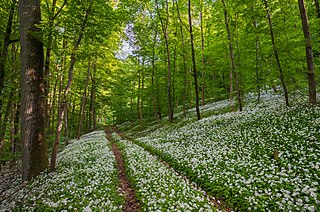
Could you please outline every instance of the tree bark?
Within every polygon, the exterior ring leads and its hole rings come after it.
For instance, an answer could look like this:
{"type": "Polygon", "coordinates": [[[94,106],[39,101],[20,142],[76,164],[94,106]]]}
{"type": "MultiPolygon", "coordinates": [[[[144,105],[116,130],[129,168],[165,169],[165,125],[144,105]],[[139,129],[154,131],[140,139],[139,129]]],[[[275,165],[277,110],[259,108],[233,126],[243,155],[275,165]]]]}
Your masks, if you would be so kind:
{"type": "Polygon", "coordinates": [[[311,38],[309,27],[308,18],[305,5],[304,0],[298,0],[303,29],[304,36],[305,40],[306,49],[307,67],[307,73],[309,92],[309,100],[310,104],[315,105],[316,105],[317,102],[316,97],[316,84],[315,77],[314,62],[312,49],[311,38]]]}
{"type": "Polygon", "coordinates": [[[50,171],[54,171],[56,166],[56,162],[57,154],[59,146],[62,127],[63,125],[64,115],[68,104],[67,99],[68,94],[71,90],[71,86],[73,81],[73,70],[76,60],[76,54],[84,34],[87,23],[88,17],[91,11],[92,3],[93,0],[90,0],[90,4],[86,12],[80,29],[78,38],[75,44],[71,54],[71,59],[68,72],[68,82],[63,95],[63,99],[60,106],[58,114],[58,120],[56,130],[56,136],[52,152],[51,158],[50,171]]]}
{"type": "Polygon", "coordinates": [[[190,37],[191,47],[191,54],[192,58],[193,70],[194,83],[196,100],[196,107],[197,119],[200,120],[201,118],[199,106],[199,91],[197,77],[197,73],[195,57],[194,43],[193,32],[192,20],[191,11],[191,2],[192,1],[188,0],[188,10],[189,28],[190,37]]]}
{"type": "Polygon", "coordinates": [[[274,54],[276,61],[277,67],[279,71],[280,76],[280,80],[284,91],[285,96],[285,100],[286,106],[289,106],[289,102],[288,93],[284,77],[283,69],[282,68],[279,57],[275,42],[274,34],[273,29],[273,25],[271,16],[267,0],[264,0],[264,3],[267,14],[270,31],[270,34],[272,41],[273,48],[274,54]]]}
{"type": "Polygon", "coordinates": [[[43,46],[41,40],[36,36],[39,36],[41,31],[37,26],[41,23],[40,0],[19,0],[19,6],[21,45],[21,87],[21,137],[23,146],[22,161],[22,181],[30,180],[30,179],[38,174],[48,166],[48,159],[47,144],[45,138],[45,107],[44,88],[43,69],[44,61],[43,46]]]}

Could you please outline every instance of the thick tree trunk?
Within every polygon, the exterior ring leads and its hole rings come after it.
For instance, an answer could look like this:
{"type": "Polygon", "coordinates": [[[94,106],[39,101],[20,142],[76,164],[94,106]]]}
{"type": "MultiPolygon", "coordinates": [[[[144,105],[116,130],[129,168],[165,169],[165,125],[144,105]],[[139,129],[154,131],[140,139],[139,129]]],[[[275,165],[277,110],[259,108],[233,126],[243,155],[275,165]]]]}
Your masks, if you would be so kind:
{"type": "Polygon", "coordinates": [[[195,86],[196,106],[197,119],[200,120],[201,118],[199,106],[199,91],[197,77],[197,73],[195,57],[194,43],[193,32],[192,20],[191,13],[191,2],[192,1],[188,0],[188,12],[189,28],[191,47],[191,52],[193,68],[194,86],[195,86]]]}
{"type": "Polygon", "coordinates": [[[77,132],[77,139],[79,140],[80,138],[83,126],[83,122],[85,117],[85,111],[87,99],[87,91],[90,77],[91,71],[91,61],[89,61],[87,72],[86,81],[85,80],[85,85],[82,98],[81,107],[80,106],[79,122],[77,132]]]}
{"type": "Polygon", "coordinates": [[[76,60],[76,54],[84,34],[87,23],[88,17],[91,11],[92,4],[92,0],[90,0],[90,4],[87,10],[86,11],[85,16],[80,29],[78,38],[75,44],[71,54],[71,59],[68,72],[68,82],[64,92],[61,104],[59,110],[58,114],[58,118],[56,130],[56,136],[52,152],[51,159],[50,170],[54,172],[56,165],[56,161],[60,140],[61,132],[63,124],[64,117],[65,111],[68,105],[67,101],[67,97],[70,91],[71,91],[71,87],[73,80],[73,70],[76,60]]]}
{"type": "Polygon", "coordinates": [[[30,179],[38,174],[48,166],[48,159],[47,144],[45,138],[45,105],[44,90],[43,67],[44,63],[43,46],[41,41],[37,37],[41,31],[37,26],[41,23],[40,0],[19,0],[19,6],[21,45],[21,83],[21,137],[23,146],[22,161],[22,181],[30,180],[30,179]]]}
{"type": "Polygon", "coordinates": [[[288,93],[285,81],[284,76],[283,70],[281,65],[278,53],[275,43],[275,41],[273,29],[273,25],[269,8],[267,0],[264,0],[264,3],[267,14],[269,26],[270,28],[270,33],[272,41],[273,48],[274,54],[276,60],[278,71],[279,69],[280,79],[284,92],[285,96],[285,100],[286,106],[289,106],[289,100],[288,93]]]}
{"type": "Polygon", "coordinates": [[[312,49],[311,38],[309,27],[308,18],[305,5],[304,0],[298,0],[303,29],[304,36],[305,40],[306,50],[307,64],[308,70],[307,75],[308,79],[309,95],[309,100],[310,104],[315,105],[316,105],[317,102],[316,97],[316,84],[315,77],[314,62],[312,49]]]}
{"type": "Polygon", "coordinates": [[[16,6],[16,2],[14,1],[12,1],[10,9],[6,27],[6,31],[4,35],[4,39],[0,57],[0,125],[1,123],[2,108],[3,96],[4,83],[5,73],[5,67],[6,61],[8,54],[9,44],[16,41],[10,40],[10,36],[12,31],[13,19],[16,6]]]}

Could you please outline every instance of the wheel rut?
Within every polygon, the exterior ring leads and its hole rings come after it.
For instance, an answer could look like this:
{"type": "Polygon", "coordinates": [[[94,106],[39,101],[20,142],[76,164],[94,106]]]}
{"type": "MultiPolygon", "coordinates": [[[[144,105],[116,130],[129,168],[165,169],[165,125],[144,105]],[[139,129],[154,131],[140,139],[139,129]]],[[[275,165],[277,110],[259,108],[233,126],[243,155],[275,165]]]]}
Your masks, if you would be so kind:
{"type": "Polygon", "coordinates": [[[135,192],[128,179],[125,170],[125,163],[122,154],[117,145],[112,138],[112,131],[111,127],[107,127],[106,130],[106,134],[107,138],[111,143],[112,144],[111,148],[114,155],[115,156],[117,165],[119,182],[119,186],[125,197],[125,202],[122,209],[123,212],[139,212],[140,210],[140,205],[137,199],[136,200],[135,192]]]}
{"type": "MultiPolygon", "coordinates": [[[[211,196],[210,198],[212,203],[219,211],[230,212],[235,211],[228,207],[229,206],[225,203],[225,199],[223,198],[216,198],[211,196]]],[[[157,155],[154,154],[143,147],[142,148],[146,151],[153,155],[162,163],[169,169],[174,170],[177,174],[178,172],[180,176],[189,181],[189,178],[183,174],[177,171],[164,160],[157,155]]],[[[112,129],[112,131],[116,132],[123,140],[126,140],[135,143],[134,140],[126,136],[126,134],[119,130],[117,127],[113,126],[112,129]]],[[[197,187],[199,188],[203,190],[201,187],[197,187]]],[[[137,144],[135,145],[139,145],[139,146],[141,145],[137,144]]]]}

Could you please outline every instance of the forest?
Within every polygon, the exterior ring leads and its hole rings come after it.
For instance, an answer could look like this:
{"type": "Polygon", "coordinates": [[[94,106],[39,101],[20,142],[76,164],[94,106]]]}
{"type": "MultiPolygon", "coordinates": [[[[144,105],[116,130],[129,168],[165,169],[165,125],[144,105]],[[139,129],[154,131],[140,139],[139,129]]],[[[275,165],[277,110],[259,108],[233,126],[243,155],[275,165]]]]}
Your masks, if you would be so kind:
{"type": "Polygon", "coordinates": [[[318,84],[320,80],[320,8],[318,0],[86,0],[0,0],[0,211],[320,211],[320,90],[318,84]]]}

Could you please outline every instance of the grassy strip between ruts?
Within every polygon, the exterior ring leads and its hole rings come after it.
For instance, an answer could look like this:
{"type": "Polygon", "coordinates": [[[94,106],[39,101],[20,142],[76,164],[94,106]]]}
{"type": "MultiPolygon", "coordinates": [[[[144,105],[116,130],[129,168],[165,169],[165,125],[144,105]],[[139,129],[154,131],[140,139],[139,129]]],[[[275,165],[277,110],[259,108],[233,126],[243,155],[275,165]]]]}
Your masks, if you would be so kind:
{"type": "Polygon", "coordinates": [[[1,204],[10,204],[11,209],[16,211],[20,210],[27,211],[33,210],[40,211],[91,211],[95,210],[104,211],[121,211],[121,209],[124,199],[118,192],[118,183],[115,158],[109,147],[109,143],[105,137],[105,133],[102,130],[83,135],[79,141],[75,141],[70,144],[59,154],[57,172],[49,173],[43,173],[34,179],[31,183],[27,184],[26,188],[15,193],[11,199],[20,200],[19,203],[13,201],[1,204]]]}
{"type": "Polygon", "coordinates": [[[319,185],[320,179],[319,163],[320,153],[320,107],[296,106],[289,108],[273,105],[269,107],[238,113],[230,113],[209,117],[200,121],[170,130],[167,126],[165,130],[159,129],[142,138],[138,138],[136,143],[166,161],[176,170],[183,173],[211,194],[226,198],[227,202],[234,208],[241,211],[273,211],[284,210],[315,211],[320,210],[320,189],[319,185]]]}
{"type": "Polygon", "coordinates": [[[113,137],[122,151],[123,151],[126,165],[126,170],[129,178],[135,188],[136,194],[141,203],[141,210],[144,211],[213,211],[215,210],[204,192],[197,189],[195,185],[188,182],[166,166],[149,153],[145,151],[142,147],[122,139],[114,132],[113,137]]]}

